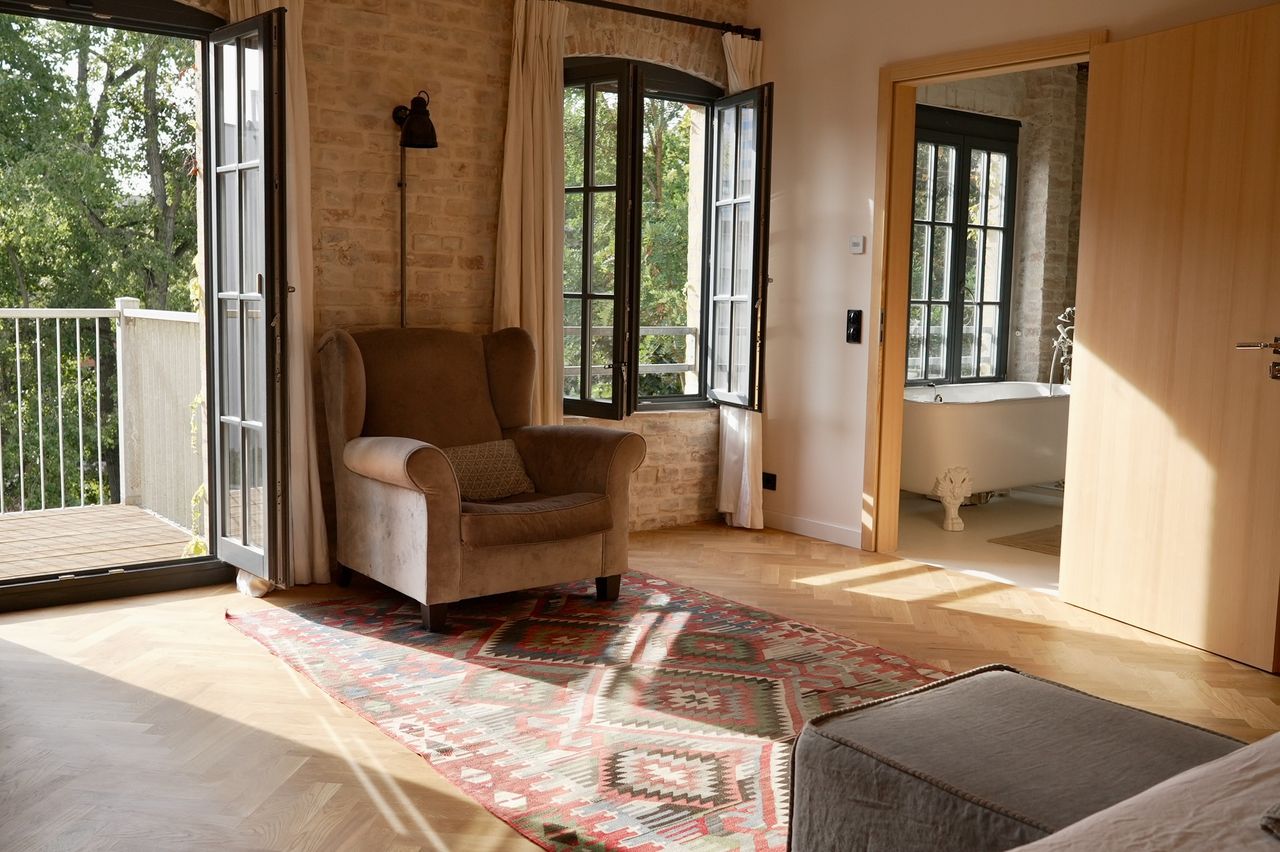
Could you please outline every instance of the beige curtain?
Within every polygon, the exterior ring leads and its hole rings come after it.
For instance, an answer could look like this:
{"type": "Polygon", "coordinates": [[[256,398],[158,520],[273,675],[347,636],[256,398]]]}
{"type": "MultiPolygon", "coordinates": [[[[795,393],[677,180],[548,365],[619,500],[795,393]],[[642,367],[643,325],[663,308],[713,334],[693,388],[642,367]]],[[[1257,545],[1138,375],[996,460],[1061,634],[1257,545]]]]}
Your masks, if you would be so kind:
{"type": "Polygon", "coordinates": [[[567,12],[564,4],[547,0],[515,0],[512,57],[496,255],[493,328],[522,327],[532,335],[538,356],[533,402],[534,423],[553,424],[562,422],[563,324],[562,270],[563,258],[563,63],[567,12]]]}
{"type": "MultiPolygon", "coordinates": [[[[724,405],[720,405],[719,483],[717,507],[729,526],[758,529],[764,527],[762,476],[763,417],[761,413],[724,405]]],[[[762,46],[760,41],[726,33],[723,39],[730,95],[762,84],[762,46]]]]}
{"type": "Polygon", "coordinates": [[[285,533],[290,541],[291,575],[293,584],[326,583],[330,580],[329,556],[318,470],[312,371],[314,327],[314,285],[313,278],[310,137],[307,87],[302,46],[303,0],[290,0],[286,5],[274,0],[230,0],[231,20],[239,21],[285,5],[285,27],[285,125],[287,279],[289,287],[287,314],[288,403],[290,416],[288,491],[290,512],[285,533]]]}

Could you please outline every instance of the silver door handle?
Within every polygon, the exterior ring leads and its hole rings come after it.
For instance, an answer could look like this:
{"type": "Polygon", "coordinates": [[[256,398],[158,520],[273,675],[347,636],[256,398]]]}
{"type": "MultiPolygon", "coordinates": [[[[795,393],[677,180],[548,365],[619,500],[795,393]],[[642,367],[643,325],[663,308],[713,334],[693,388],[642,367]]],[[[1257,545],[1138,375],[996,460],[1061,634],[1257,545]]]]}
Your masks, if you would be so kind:
{"type": "Polygon", "coordinates": [[[1280,337],[1277,337],[1273,342],[1257,341],[1252,341],[1238,342],[1235,346],[1236,350],[1240,351],[1253,350],[1270,350],[1280,355],[1280,337]]]}

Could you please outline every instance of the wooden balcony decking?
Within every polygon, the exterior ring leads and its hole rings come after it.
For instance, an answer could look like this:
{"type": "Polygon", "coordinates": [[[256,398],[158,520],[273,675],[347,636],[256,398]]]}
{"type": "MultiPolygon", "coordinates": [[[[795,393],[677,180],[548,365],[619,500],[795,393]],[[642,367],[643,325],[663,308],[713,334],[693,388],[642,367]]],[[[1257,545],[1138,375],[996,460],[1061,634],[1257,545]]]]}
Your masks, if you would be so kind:
{"type": "Polygon", "coordinates": [[[189,532],[137,506],[125,505],[106,505],[0,515],[0,581],[22,577],[112,567],[179,558],[192,538],[189,532]]]}

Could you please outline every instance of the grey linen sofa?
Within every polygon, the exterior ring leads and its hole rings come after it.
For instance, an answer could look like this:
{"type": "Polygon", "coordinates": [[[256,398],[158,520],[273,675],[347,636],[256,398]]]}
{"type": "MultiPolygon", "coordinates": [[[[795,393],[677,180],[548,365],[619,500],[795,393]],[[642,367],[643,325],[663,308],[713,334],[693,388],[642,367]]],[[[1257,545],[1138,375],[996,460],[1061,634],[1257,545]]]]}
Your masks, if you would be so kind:
{"type": "Polygon", "coordinates": [[[1280,734],[1246,748],[1237,740],[1185,723],[1117,704],[1001,666],[990,666],[941,680],[905,693],[816,717],[800,733],[793,756],[790,852],[845,852],[849,850],[1001,850],[1017,848],[1052,850],[1268,848],[1280,852],[1280,843],[1259,826],[1263,813],[1280,802],[1280,734]]]}
{"type": "Polygon", "coordinates": [[[337,561],[420,602],[424,627],[434,631],[445,630],[449,604],[469,598],[595,577],[598,597],[609,601],[618,597],[620,576],[627,568],[630,479],[647,452],[644,438],[632,432],[595,426],[530,426],[535,349],[529,335],[516,327],[481,336],[444,329],[394,329],[357,332],[331,331],[320,341],[319,357],[335,493],[337,561]],[[534,490],[497,499],[464,499],[447,449],[504,441],[513,441],[534,490]]]}

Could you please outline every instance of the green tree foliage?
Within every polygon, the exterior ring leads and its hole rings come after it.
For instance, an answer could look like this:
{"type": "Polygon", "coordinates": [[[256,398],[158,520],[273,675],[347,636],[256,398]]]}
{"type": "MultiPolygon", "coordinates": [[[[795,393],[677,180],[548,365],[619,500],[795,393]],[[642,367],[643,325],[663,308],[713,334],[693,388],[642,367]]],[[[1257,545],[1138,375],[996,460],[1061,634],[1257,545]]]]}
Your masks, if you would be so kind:
{"type": "MultiPolygon", "coordinates": [[[[195,173],[196,115],[199,87],[195,71],[195,43],[175,38],[0,14],[0,308],[107,308],[119,297],[136,297],[148,309],[193,310],[189,286],[196,250],[195,173]]],[[[104,319],[21,320],[0,320],[0,512],[115,500],[119,495],[114,326],[104,319]]]]}
{"type": "Polygon", "coordinates": [[[133,296],[147,308],[191,310],[187,285],[196,251],[195,181],[196,105],[195,43],[177,38],[0,14],[0,253],[0,303],[8,307],[108,307],[117,296],[133,296]]]}

